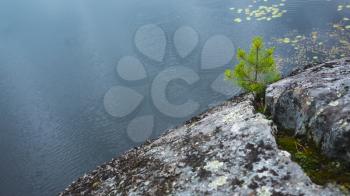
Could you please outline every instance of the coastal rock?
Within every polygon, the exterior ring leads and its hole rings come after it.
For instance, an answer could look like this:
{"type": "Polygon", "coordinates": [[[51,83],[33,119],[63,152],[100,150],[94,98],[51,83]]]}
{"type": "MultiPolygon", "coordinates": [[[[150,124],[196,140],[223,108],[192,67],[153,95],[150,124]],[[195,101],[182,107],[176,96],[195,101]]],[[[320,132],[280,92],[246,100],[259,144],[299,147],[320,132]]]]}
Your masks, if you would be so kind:
{"type": "Polygon", "coordinates": [[[324,154],[331,158],[336,158],[344,161],[350,163],[350,59],[340,59],[342,60],[333,61],[303,69],[296,70],[291,76],[269,86],[267,90],[265,99],[267,107],[270,112],[275,123],[282,129],[291,131],[297,136],[307,137],[315,142],[320,148],[324,154]]]}
{"type": "Polygon", "coordinates": [[[297,164],[291,161],[289,153],[278,149],[275,139],[272,134],[275,130],[272,121],[266,119],[262,114],[256,113],[253,105],[254,97],[248,94],[237,97],[198,116],[183,125],[169,131],[157,139],[127,152],[123,155],[99,167],[90,173],[80,178],[59,195],[331,195],[343,195],[333,186],[323,187],[316,185],[311,181],[297,164]]]}

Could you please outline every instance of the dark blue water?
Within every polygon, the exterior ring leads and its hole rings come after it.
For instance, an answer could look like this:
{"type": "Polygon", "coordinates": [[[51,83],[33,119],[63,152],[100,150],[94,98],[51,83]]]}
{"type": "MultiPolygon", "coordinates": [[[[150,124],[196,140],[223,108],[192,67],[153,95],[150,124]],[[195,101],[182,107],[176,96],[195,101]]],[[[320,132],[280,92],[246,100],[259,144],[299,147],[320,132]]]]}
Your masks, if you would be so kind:
{"type": "MultiPolygon", "coordinates": [[[[237,88],[226,84],[219,76],[225,69],[234,65],[234,51],[239,47],[246,47],[253,36],[261,34],[268,42],[274,37],[282,37],[292,31],[296,31],[300,34],[309,34],[316,29],[322,32],[332,29],[332,24],[346,16],[350,17],[349,10],[345,5],[342,11],[336,11],[339,4],[350,4],[346,1],[296,0],[259,2],[232,0],[120,0],[95,1],[91,0],[38,0],[34,1],[14,0],[1,0],[0,5],[0,195],[55,195],[78,177],[145,140],[160,135],[164,129],[176,126],[192,116],[201,112],[238,92],[237,88]],[[236,8],[263,5],[273,6],[278,4],[280,11],[287,10],[282,16],[268,20],[245,20],[246,16],[237,14],[236,8]],[[132,55],[132,60],[128,59],[123,63],[119,60],[132,55]],[[241,23],[233,22],[236,17],[243,19],[241,23]],[[140,66],[144,69],[145,73],[140,72],[140,66]],[[117,92],[111,91],[116,86],[117,92]],[[140,96],[134,99],[131,95],[140,96]]],[[[277,54],[281,55],[288,52],[284,47],[276,49],[277,54]]],[[[282,70],[290,70],[294,65],[289,65],[282,70]]]]}

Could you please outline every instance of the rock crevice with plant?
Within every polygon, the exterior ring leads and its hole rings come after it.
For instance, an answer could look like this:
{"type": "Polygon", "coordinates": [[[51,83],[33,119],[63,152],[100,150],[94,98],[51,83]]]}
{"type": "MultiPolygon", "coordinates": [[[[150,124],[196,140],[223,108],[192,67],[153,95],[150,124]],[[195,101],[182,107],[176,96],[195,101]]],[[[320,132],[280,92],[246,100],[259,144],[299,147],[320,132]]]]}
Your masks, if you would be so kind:
{"type": "Polygon", "coordinates": [[[225,72],[226,79],[232,81],[245,90],[254,94],[256,98],[256,104],[258,109],[264,111],[264,96],[267,85],[279,80],[281,76],[277,68],[274,58],[274,48],[265,48],[262,37],[255,37],[252,42],[251,49],[248,53],[242,49],[238,49],[237,56],[238,63],[232,70],[228,68],[225,72]]]}
{"type": "Polygon", "coordinates": [[[318,65],[310,65],[303,68],[295,69],[289,77],[278,82],[280,75],[276,67],[273,56],[274,48],[265,49],[261,38],[257,37],[253,39],[249,55],[244,50],[239,49],[237,53],[237,58],[239,62],[232,70],[226,70],[225,74],[227,79],[232,81],[247,91],[255,94],[255,104],[257,111],[266,114],[277,125],[279,130],[276,134],[277,143],[283,148],[292,153],[293,160],[299,163],[312,180],[320,184],[324,184],[328,182],[336,182],[350,188],[350,97],[349,89],[350,87],[350,68],[348,59],[343,59],[318,65]]]}

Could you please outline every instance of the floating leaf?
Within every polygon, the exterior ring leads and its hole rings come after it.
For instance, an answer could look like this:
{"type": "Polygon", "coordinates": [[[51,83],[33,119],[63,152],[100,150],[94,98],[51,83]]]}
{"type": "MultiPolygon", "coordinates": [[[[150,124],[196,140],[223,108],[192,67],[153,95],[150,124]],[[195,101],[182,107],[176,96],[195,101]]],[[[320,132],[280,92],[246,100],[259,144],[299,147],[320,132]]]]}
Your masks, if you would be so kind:
{"type": "Polygon", "coordinates": [[[238,23],[242,22],[242,19],[238,18],[237,18],[233,20],[235,21],[234,22],[238,23]]]}
{"type": "Polygon", "coordinates": [[[290,39],[288,38],[284,38],[283,41],[283,43],[287,43],[286,44],[290,43],[290,39]]]}

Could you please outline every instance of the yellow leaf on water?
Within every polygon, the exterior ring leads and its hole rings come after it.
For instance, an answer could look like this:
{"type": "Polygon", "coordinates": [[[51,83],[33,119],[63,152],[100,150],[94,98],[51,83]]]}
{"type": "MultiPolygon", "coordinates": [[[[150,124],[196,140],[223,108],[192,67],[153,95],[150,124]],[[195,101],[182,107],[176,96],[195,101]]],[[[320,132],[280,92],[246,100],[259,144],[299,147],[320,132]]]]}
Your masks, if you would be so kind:
{"type": "Polygon", "coordinates": [[[235,21],[234,22],[238,23],[242,22],[242,19],[238,18],[237,18],[233,20],[235,21]]]}
{"type": "Polygon", "coordinates": [[[290,39],[288,38],[284,38],[283,41],[283,43],[287,43],[286,44],[290,43],[290,39]]]}

